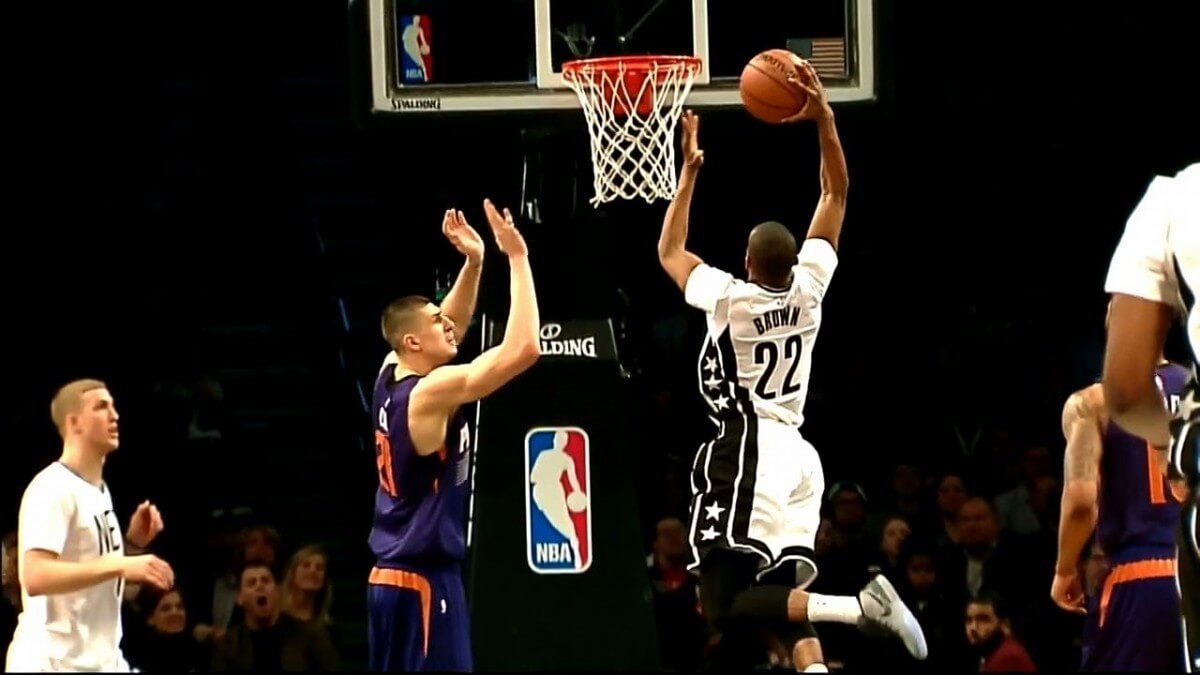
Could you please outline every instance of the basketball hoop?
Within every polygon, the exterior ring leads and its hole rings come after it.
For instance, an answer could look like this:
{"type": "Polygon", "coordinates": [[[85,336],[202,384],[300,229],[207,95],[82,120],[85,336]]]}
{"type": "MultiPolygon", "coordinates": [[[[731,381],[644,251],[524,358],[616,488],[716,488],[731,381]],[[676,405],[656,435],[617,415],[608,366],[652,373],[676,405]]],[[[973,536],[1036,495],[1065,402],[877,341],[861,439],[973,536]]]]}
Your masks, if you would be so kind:
{"type": "Polygon", "coordinates": [[[641,196],[648,204],[657,199],[673,199],[677,183],[675,162],[674,131],[693,83],[702,66],[701,58],[680,56],[626,56],[595,58],[571,61],[563,64],[563,79],[578,96],[588,125],[594,173],[594,195],[590,202],[594,206],[617,199],[631,199],[641,196]]]}

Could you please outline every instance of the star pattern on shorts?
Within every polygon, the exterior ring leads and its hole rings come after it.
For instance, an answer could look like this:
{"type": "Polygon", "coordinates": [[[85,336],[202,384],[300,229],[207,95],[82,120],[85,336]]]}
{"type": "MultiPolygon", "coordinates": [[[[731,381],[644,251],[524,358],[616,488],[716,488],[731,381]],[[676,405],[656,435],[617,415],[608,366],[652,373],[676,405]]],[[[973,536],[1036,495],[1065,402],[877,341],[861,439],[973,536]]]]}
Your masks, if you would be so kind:
{"type": "Polygon", "coordinates": [[[718,504],[714,504],[704,507],[706,514],[706,520],[715,520],[719,521],[722,512],[726,510],[726,508],[718,504]]]}
{"type": "Polygon", "coordinates": [[[710,541],[716,539],[720,534],[712,527],[710,526],[700,532],[703,541],[710,541]]]}

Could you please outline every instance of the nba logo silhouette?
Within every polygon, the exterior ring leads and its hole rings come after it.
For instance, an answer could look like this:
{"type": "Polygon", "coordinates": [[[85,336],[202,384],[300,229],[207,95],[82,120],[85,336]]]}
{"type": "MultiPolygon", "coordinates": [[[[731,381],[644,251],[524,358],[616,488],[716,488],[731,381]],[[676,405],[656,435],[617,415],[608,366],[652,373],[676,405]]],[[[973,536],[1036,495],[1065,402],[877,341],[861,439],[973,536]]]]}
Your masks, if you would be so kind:
{"type": "Polygon", "coordinates": [[[592,562],[590,467],[590,442],[587,433],[578,427],[540,427],[528,431],[525,442],[525,480],[527,560],[531,569],[538,574],[578,574],[586,571],[592,562]]]}
{"type": "Polygon", "coordinates": [[[430,83],[432,78],[431,29],[430,17],[426,15],[402,15],[397,18],[397,27],[400,38],[400,71],[402,83],[430,83]]]}

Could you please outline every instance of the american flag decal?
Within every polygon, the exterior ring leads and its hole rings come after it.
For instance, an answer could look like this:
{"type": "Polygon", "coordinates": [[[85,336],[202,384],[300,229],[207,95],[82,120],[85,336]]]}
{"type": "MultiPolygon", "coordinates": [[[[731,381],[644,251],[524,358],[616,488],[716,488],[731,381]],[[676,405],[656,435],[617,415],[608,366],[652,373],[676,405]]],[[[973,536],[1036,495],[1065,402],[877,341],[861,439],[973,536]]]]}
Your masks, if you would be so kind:
{"type": "Polygon", "coordinates": [[[820,77],[844,78],[848,77],[846,65],[846,42],[844,38],[838,37],[818,38],[795,40],[788,40],[788,48],[811,62],[820,77]]]}

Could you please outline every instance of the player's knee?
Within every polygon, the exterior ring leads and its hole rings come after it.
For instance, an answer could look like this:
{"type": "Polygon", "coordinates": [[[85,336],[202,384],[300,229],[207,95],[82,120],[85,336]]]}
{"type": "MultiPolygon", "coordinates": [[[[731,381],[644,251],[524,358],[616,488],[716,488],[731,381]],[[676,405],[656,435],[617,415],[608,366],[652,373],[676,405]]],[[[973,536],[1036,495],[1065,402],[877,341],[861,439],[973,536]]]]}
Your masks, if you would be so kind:
{"type": "Polygon", "coordinates": [[[788,622],[788,599],[792,588],[780,586],[761,586],[747,589],[738,594],[733,600],[724,618],[728,620],[741,621],[788,622]]]}

